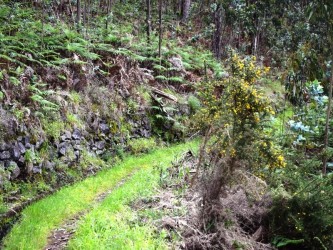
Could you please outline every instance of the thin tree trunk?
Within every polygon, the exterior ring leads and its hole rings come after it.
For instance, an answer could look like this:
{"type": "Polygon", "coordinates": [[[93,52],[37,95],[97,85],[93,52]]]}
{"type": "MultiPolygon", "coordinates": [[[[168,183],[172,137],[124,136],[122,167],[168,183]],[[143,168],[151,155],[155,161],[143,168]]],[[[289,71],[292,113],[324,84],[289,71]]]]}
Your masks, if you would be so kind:
{"type": "Polygon", "coordinates": [[[107,5],[107,11],[106,16],[107,14],[105,26],[107,32],[108,29],[109,23],[109,17],[111,10],[112,4],[112,0],[108,0],[107,5]]]}
{"type": "Polygon", "coordinates": [[[86,27],[87,19],[87,3],[88,5],[87,1],[89,0],[84,0],[84,4],[83,15],[83,26],[86,27]]]}
{"type": "Polygon", "coordinates": [[[151,26],[151,2],[150,0],[146,0],[147,10],[146,15],[146,19],[147,31],[146,29],[147,35],[147,42],[150,46],[151,40],[150,42],[151,26]]]}
{"type": "Polygon", "coordinates": [[[161,62],[161,57],[162,57],[161,53],[162,39],[162,0],[159,0],[159,41],[158,54],[161,62]]]}
{"type": "Polygon", "coordinates": [[[80,0],[77,0],[77,15],[76,20],[77,28],[78,32],[80,29],[81,9],[81,5],[80,0]]]}
{"type": "MultiPolygon", "coordinates": [[[[327,151],[328,146],[329,132],[329,126],[331,110],[332,99],[333,81],[333,61],[332,59],[331,66],[331,76],[329,88],[329,97],[327,109],[326,120],[325,127],[324,146],[324,150],[327,151]]],[[[323,161],[322,172],[325,176],[326,175],[327,169],[327,162],[328,158],[327,153],[325,152],[323,161]]],[[[333,47],[332,45],[331,47],[333,47]]]]}
{"type": "MultiPolygon", "coordinates": [[[[329,126],[331,110],[332,100],[333,80],[333,58],[332,56],[331,67],[331,75],[329,89],[329,93],[327,110],[326,117],[325,127],[324,142],[324,154],[322,170],[323,175],[326,175],[327,169],[327,160],[328,162],[327,150],[329,142],[329,126]]],[[[328,24],[327,29],[327,34],[329,34],[329,41],[330,49],[333,50],[333,24],[328,24]]]]}
{"type": "Polygon", "coordinates": [[[45,7],[43,1],[42,4],[42,30],[41,41],[43,49],[44,47],[44,36],[45,36],[44,32],[45,16],[45,7]]]}
{"type": "Polygon", "coordinates": [[[212,41],[212,50],[216,58],[219,60],[221,59],[221,56],[222,34],[223,8],[221,3],[218,3],[215,11],[214,12],[214,18],[215,30],[213,34],[212,41]]]}

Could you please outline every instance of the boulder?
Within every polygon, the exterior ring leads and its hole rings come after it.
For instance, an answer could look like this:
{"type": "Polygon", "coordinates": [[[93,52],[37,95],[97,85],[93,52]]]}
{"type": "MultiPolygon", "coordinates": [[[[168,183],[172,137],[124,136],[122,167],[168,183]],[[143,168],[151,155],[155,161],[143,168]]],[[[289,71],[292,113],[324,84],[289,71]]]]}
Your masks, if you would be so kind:
{"type": "Polygon", "coordinates": [[[50,161],[47,161],[43,162],[42,168],[43,168],[48,171],[53,171],[55,167],[55,163],[51,163],[50,161]]]}
{"type": "Polygon", "coordinates": [[[21,151],[18,145],[19,144],[15,144],[11,149],[11,155],[14,160],[18,160],[19,159],[21,155],[21,151]]]}
{"type": "Polygon", "coordinates": [[[82,134],[80,130],[76,129],[75,128],[72,135],[72,139],[77,140],[81,140],[82,136],[82,134]]]}
{"type": "Polygon", "coordinates": [[[24,154],[26,151],[26,149],[22,142],[18,142],[17,145],[19,149],[21,154],[24,154]]]}
{"type": "Polygon", "coordinates": [[[33,169],[33,167],[34,167],[32,162],[28,162],[26,165],[26,172],[27,174],[31,174],[33,169]]]}
{"type": "Polygon", "coordinates": [[[96,150],[96,154],[98,155],[102,155],[105,151],[106,150],[96,150]]]}
{"type": "Polygon", "coordinates": [[[72,143],[72,145],[80,145],[81,144],[81,140],[73,140],[72,143]]]}
{"type": "Polygon", "coordinates": [[[25,166],[25,160],[24,156],[20,156],[20,157],[17,161],[19,167],[22,168],[25,166]]]}
{"type": "Polygon", "coordinates": [[[64,156],[66,153],[67,152],[71,149],[69,148],[72,148],[72,144],[71,146],[70,142],[66,141],[67,142],[61,142],[58,146],[58,153],[60,156],[64,156]]]}
{"type": "Polygon", "coordinates": [[[69,141],[72,137],[72,135],[70,131],[65,131],[64,134],[63,133],[60,137],[61,141],[69,141]]]}
{"type": "Polygon", "coordinates": [[[42,146],[44,142],[44,141],[45,140],[41,139],[37,141],[35,147],[38,151],[42,146]]]}
{"type": "Polygon", "coordinates": [[[105,148],[106,142],[104,141],[99,141],[95,142],[94,146],[99,150],[103,150],[105,148]]]}
{"type": "Polygon", "coordinates": [[[77,150],[82,151],[83,150],[83,146],[78,144],[75,144],[73,147],[74,150],[77,150]]]}
{"type": "Polygon", "coordinates": [[[76,160],[77,162],[80,158],[80,151],[75,151],[74,154],[76,158],[76,160]]]}
{"type": "Polygon", "coordinates": [[[186,71],[184,66],[183,63],[183,62],[180,56],[179,57],[175,56],[173,57],[172,57],[168,60],[171,64],[174,70],[178,72],[179,74],[180,72],[180,76],[184,77],[186,75],[186,71]]]}
{"type": "Polygon", "coordinates": [[[110,128],[109,127],[106,123],[100,123],[99,126],[100,133],[101,132],[105,134],[109,133],[110,132],[110,128]]]}
{"type": "Polygon", "coordinates": [[[10,173],[10,179],[13,180],[17,178],[20,174],[20,169],[17,164],[16,162],[12,161],[10,161],[9,164],[10,165],[6,168],[10,171],[11,175],[10,173]]]}
{"type": "Polygon", "coordinates": [[[22,142],[26,147],[28,143],[29,145],[30,143],[30,137],[28,136],[26,136],[22,138],[22,142]]]}
{"type": "Polygon", "coordinates": [[[66,147],[61,147],[58,151],[59,155],[62,156],[66,155],[67,149],[66,147]]]}
{"type": "Polygon", "coordinates": [[[0,160],[7,160],[11,158],[11,155],[9,151],[3,151],[1,152],[0,153],[0,160]]]}
{"type": "Polygon", "coordinates": [[[1,144],[0,142],[0,151],[6,151],[10,149],[10,145],[2,142],[1,144]]]}
{"type": "Polygon", "coordinates": [[[3,161],[2,161],[0,161],[0,173],[3,169],[4,171],[5,165],[3,161]]]}
{"type": "Polygon", "coordinates": [[[32,173],[35,174],[42,174],[42,171],[41,166],[34,166],[32,170],[32,173]]]}

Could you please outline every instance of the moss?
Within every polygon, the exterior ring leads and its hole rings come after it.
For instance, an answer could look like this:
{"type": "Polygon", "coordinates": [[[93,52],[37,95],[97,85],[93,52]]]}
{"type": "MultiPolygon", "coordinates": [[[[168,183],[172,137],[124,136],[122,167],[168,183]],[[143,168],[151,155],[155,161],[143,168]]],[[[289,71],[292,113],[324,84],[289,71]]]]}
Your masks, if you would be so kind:
{"type": "Polygon", "coordinates": [[[3,196],[1,194],[0,197],[0,214],[5,213],[8,209],[7,205],[5,204],[3,200],[3,196]]]}
{"type": "Polygon", "coordinates": [[[66,117],[68,125],[70,126],[70,128],[76,127],[78,128],[82,128],[80,129],[84,128],[84,123],[78,116],[78,115],[71,113],[67,113],[66,117]]]}
{"type": "Polygon", "coordinates": [[[83,169],[87,169],[91,166],[92,166],[97,169],[98,168],[102,168],[106,167],[106,165],[104,161],[100,158],[89,152],[85,150],[83,150],[81,156],[80,165],[82,168],[83,169]]]}
{"type": "Polygon", "coordinates": [[[114,120],[110,121],[109,124],[110,130],[112,134],[116,134],[118,131],[118,123],[114,120]]]}
{"type": "Polygon", "coordinates": [[[82,102],[82,98],[80,94],[78,92],[72,91],[70,94],[71,99],[74,104],[78,105],[82,102]]]}
{"type": "Polygon", "coordinates": [[[63,132],[65,128],[65,124],[64,122],[59,120],[53,121],[51,122],[46,120],[42,120],[42,122],[43,128],[46,133],[47,137],[51,138],[56,139],[60,137],[62,130],[63,132]]]}

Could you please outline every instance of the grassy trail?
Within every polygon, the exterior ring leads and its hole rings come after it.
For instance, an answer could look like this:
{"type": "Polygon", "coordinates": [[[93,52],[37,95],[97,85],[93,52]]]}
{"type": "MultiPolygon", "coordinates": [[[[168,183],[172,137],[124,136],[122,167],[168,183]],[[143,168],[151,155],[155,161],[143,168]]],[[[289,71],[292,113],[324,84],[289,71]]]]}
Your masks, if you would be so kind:
{"type": "MultiPolygon", "coordinates": [[[[197,145],[197,141],[192,143],[181,144],[167,148],[159,149],[147,155],[140,157],[130,157],[117,166],[107,170],[102,171],[95,176],[69,187],[64,188],[55,194],[40,201],[26,208],[22,213],[22,218],[20,222],[15,225],[10,233],[5,239],[3,249],[43,249],[47,244],[48,237],[52,231],[61,225],[67,220],[95,205],[94,201],[98,196],[107,191],[114,188],[123,179],[135,171],[137,171],[128,182],[129,184],[117,188],[102,203],[102,208],[111,200],[112,206],[107,210],[118,214],[116,216],[125,218],[129,214],[121,209],[125,203],[147,192],[151,191],[158,180],[158,173],[154,174],[152,170],[154,166],[167,167],[177,154],[197,145]]],[[[87,245],[82,245],[82,241],[73,240],[70,244],[70,249],[94,249],[87,245]]],[[[80,226],[77,239],[82,235],[81,230],[85,235],[85,231],[80,226]]],[[[109,220],[101,214],[99,221],[109,220]]],[[[108,249],[99,246],[97,249],[108,249]]],[[[94,226],[99,227],[98,222],[94,226]]],[[[150,233],[148,229],[145,235],[150,233]]],[[[94,214],[95,210],[90,214],[94,214]]]]}

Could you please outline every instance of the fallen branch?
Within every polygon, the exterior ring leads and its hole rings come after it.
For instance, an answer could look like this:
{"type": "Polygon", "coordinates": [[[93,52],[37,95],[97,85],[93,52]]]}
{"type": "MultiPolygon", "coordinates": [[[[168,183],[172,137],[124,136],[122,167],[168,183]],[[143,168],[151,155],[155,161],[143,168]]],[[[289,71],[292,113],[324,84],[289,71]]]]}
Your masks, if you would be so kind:
{"type": "Polygon", "coordinates": [[[178,99],[174,96],[170,94],[164,92],[156,88],[152,88],[152,92],[158,95],[166,98],[172,101],[177,102],[178,102],[178,99]]]}

